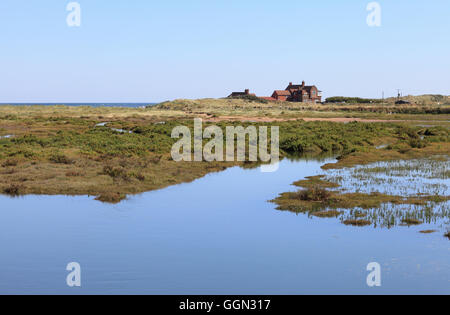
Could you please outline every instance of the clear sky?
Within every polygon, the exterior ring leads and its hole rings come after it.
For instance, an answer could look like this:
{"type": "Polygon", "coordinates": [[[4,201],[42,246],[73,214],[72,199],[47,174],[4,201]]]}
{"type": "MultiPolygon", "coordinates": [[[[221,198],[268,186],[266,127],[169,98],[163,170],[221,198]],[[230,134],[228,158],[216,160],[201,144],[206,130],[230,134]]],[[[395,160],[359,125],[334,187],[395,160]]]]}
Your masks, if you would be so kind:
{"type": "Polygon", "coordinates": [[[338,95],[369,97],[380,97],[383,89],[388,97],[395,95],[397,89],[402,89],[405,94],[439,93],[450,94],[450,0],[421,1],[415,0],[379,0],[382,10],[382,27],[369,27],[366,22],[368,0],[271,0],[108,0],[79,0],[81,7],[81,27],[70,28],[67,24],[66,0],[0,0],[0,102],[155,102],[178,98],[223,97],[233,91],[248,88],[262,96],[270,95],[274,89],[284,89],[290,81],[317,85],[326,97],[338,95]]]}

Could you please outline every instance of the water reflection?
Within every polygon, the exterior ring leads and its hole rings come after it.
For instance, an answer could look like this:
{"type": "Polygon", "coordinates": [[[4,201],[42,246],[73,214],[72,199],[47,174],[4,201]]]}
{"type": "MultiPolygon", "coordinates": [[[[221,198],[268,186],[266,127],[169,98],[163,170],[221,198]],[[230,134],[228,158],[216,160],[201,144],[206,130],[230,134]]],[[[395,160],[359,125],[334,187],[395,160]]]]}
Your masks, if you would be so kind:
{"type": "Polygon", "coordinates": [[[300,206],[280,207],[280,210],[286,210],[298,213],[306,213],[310,216],[335,217],[344,223],[352,223],[356,225],[371,225],[376,228],[392,228],[396,226],[403,226],[424,225],[443,232],[450,224],[450,201],[442,197],[450,197],[450,186],[449,171],[450,161],[448,157],[439,156],[426,159],[382,162],[348,168],[325,171],[324,180],[337,184],[337,188],[328,189],[340,194],[356,193],[361,194],[367,194],[367,198],[381,194],[392,196],[401,196],[412,201],[405,202],[401,200],[394,203],[385,203],[378,207],[366,209],[356,207],[349,210],[336,207],[330,204],[328,212],[324,211],[322,204],[318,205],[317,210],[307,210],[300,206]]]}
{"type": "Polygon", "coordinates": [[[274,204],[267,202],[281,192],[297,190],[290,183],[305,177],[322,174],[321,166],[334,160],[317,161],[304,159],[297,161],[284,159],[277,173],[261,173],[259,169],[230,168],[223,172],[211,174],[193,182],[135,196],[117,205],[102,204],[87,196],[74,197],[60,196],[27,196],[15,199],[0,195],[0,244],[2,251],[0,263],[0,293],[79,294],[312,294],[369,294],[374,292],[366,284],[366,267],[369,262],[378,261],[383,267],[384,284],[377,293],[424,293],[449,294],[450,275],[448,241],[437,233],[417,238],[418,228],[379,230],[346,227],[334,219],[326,220],[276,211],[274,204]],[[79,262],[82,269],[82,287],[77,290],[66,286],[66,267],[69,262],[79,262]]]}

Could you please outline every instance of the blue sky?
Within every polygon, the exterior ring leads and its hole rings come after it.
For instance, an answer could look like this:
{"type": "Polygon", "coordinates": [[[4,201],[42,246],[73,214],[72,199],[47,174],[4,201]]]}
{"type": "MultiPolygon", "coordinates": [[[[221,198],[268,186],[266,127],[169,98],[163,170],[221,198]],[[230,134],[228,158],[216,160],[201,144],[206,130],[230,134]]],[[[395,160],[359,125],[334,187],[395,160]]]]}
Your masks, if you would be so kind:
{"type": "Polygon", "coordinates": [[[450,94],[449,80],[450,66],[450,1],[379,0],[382,10],[382,26],[378,28],[369,27],[366,22],[368,0],[337,1],[333,0],[304,1],[300,0],[182,0],[176,1],[126,0],[79,0],[82,9],[81,28],[69,28],[66,23],[66,5],[71,1],[59,0],[1,0],[0,5],[0,102],[155,102],[178,98],[223,97],[233,91],[249,88],[260,96],[270,95],[274,89],[284,89],[290,81],[315,84],[328,96],[340,95],[368,97],[380,97],[384,89],[386,96],[394,96],[398,87],[406,94],[440,93],[450,94]]]}

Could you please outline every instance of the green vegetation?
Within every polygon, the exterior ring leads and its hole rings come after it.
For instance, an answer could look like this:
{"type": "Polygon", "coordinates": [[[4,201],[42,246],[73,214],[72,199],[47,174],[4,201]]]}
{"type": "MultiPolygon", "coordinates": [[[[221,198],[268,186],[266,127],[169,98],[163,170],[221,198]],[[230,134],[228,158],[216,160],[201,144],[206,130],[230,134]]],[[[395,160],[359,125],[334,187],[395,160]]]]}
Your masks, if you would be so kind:
{"type": "Polygon", "coordinates": [[[391,158],[415,156],[410,152],[439,152],[445,155],[449,149],[445,145],[450,137],[446,127],[414,127],[396,123],[370,123],[354,122],[346,124],[327,121],[301,121],[302,112],[297,112],[298,120],[285,119],[251,122],[254,118],[236,119],[223,117],[219,120],[212,119],[216,112],[219,117],[225,103],[228,113],[234,113],[233,108],[239,107],[237,113],[242,110],[246,115],[261,114],[265,117],[282,115],[282,111],[293,113],[277,104],[258,104],[243,100],[225,100],[212,100],[210,108],[218,107],[209,113],[178,111],[171,106],[178,103],[181,109],[187,104],[204,105],[203,101],[187,101],[168,103],[147,109],[73,107],[55,106],[0,106],[0,135],[12,135],[12,137],[0,137],[0,192],[10,195],[33,194],[47,194],[92,195],[103,201],[116,202],[131,194],[135,194],[193,180],[212,172],[221,171],[231,166],[255,167],[255,163],[198,162],[194,163],[185,162],[177,163],[171,160],[170,151],[175,140],[170,137],[174,126],[184,125],[193,128],[193,117],[204,117],[204,129],[212,124],[220,126],[223,130],[228,125],[259,126],[280,126],[280,148],[283,156],[305,154],[333,153],[342,155],[341,161],[358,160],[356,156],[365,155],[389,154],[391,158]],[[390,143],[388,148],[377,150],[375,146],[390,143]]]}
{"type": "Polygon", "coordinates": [[[280,145],[281,149],[288,153],[294,153],[298,154],[312,152],[339,152],[348,153],[363,150],[367,147],[373,146],[378,140],[376,139],[391,137],[399,134],[399,127],[394,125],[374,123],[368,124],[358,122],[346,124],[327,122],[291,122],[289,123],[281,124],[280,135],[280,145]]]}
{"type": "MultiPolygon", "coordinates": [[[[410,197],[406,198],[401,196],[395,196],[377,193],[365,194],[367,193],[343,193],[335,191],[330,191],[318,186],[319,187],[309,188],[305,190],[300,190],[296,192],[283,193],[278,198],[273,201],[278,205],[278,210],[286,210],[298,213],[313,213],[319,211],[321,212],[330,209],[370,209],[379,208],[383,204],[389,203],[398,204],[404,204],[425,205],[429,202],[442,202],[450,200],[450,197],[423,196],[417,197],[410,197]]],[[[412,223],[411,219],[405,219],[405,223],[412,223]]]]}
{"type": "Polygon", "coordinates": [[[260,98],[254,95],[241,95],[243,96],[238,96],[228,97],[231,99],[238,99],[245,100],[251,102],[266,104],[270,103],[268,101],[268,100],[260,98]]]}
{"type": "Polygon", "coordinates": [[[362,104],[383,103],[383,100],[379,99],[369,99],[354,97],[347,97],[337,96],[335,97],[330,97],[326,99],[327,104],[328,103],[339,103],[358,104],[362,104]]]}
{"type": "MultiPolygon", "coordinates": [[[[450,96],[443,95],[439,95],[429,94],[427,95],[423,95],[415,96],[409,95],[401,98],[413,104],[415,104],[424,106],[431,105],[444,105],[442,106],[450,105],[450,96]]],[[[395,102],[396,98],[390,98],[389,101],[395,102]]]]}
{"type": "MultiPolygon", "coordinates": [[[[338,105],[334,103],[321,104],[269,101],[263,99],[251,97],[251,99],[243,98],[239,98],[208,99],[188,100],[182,99],[171,101],[167,101],[147,109],[150,112],[157,113],[161,115],[181,116],[202,115],[206,118],[209,117],[229,119],[233,117],[240,120],[250,118],[281,119],[322,118],[352,118],[381,119],[393,120],[394,119],[427,119],[425,120],[437,119],[427,115],[450,115],[450,100],[442,103],[434,102],[430,100],[417,102],[410,100],[413,104],[403,105],[395,105],[396,99],[389,99],[382,103],[377,100],[371,100],[374,102],[354,103],[352,102],[338,105]],[[407,117],[403,115],[411,115],[407,117]]],[[[448,120],[448,118],[442,116],[440,120],[448,120]]]]}
{"type": "MultiPolygon", "coordinates": [[[[402,108],[412,108],[420,106],[426,107],[429,106],[433,106],[437,107],[442,106],[446,106],[450,105],[450,96],[440,95],[423,95],[415,96],[409,95],[401,98],[401,99],[410,103],[409,105],[402,108]]],[[[333,97],[326,98],[326,103],[334,103],[357,104],[377,104],[386,106],[394,104],[398,99],[394,97],[383,100],[384,99],[370,99],[355,97],[350,97],[337,96],[333,97]]]]}

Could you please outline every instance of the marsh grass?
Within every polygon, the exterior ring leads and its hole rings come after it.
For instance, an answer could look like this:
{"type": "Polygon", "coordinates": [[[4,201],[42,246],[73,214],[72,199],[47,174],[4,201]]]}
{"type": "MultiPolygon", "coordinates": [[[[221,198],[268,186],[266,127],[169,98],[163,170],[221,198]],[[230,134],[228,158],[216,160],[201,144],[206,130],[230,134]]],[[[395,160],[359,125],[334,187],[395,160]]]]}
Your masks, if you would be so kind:
{"type": "Polygon", "coordinates": [[[316,186],[312,187],[307,188],[309,189],[299,191],[290,195],[291,198],[295,200],[310,201],[315,202],[313,201],[322,202],[327,202],[329,201],[331,196],[331,192],[330,192],[324,188],[319,186],[316,186]]]}
{"type": "Polygon", "coordinates": [[[283,102],[263,101],[256,102],[255,98],[248,99],[244,98],[238,99],[225,98],[221,99],[204,99],[192,100],[180,99],[173,101],[164,102],[153,107],[153,110],[162,111],[177,111],[187,113],[196,113],[201,112],[213,114],[228,114],[232,113],[254,115],[259,112],[270,114],[283,112],[287,113],[291,112],[336,113],[340,113],[348,115],[364,114],[379,115],[407,114],[416,115],[431,114],[440,115],[450,113],[450,104],[445,103],[440,105],[432,99],[425,98],[411,99],[412,103],[417,101],[419,103],[403,106],[395,105],[395,99],[391,99],[384,102],[380,102],[368,104],[359,103],[349,104],[314,104],[283,102]]]}
{"type": "Polygon", "coordinates": [[[326,211],[321,211],[313,212],[312,215],[317,217],[324,218],[334,218],[340,216],[342,212],[334,210],[330,210],[326,211]]]}
{"type": "Polygon", "coordinates": [[[82,172],[78,171],[68,171],[65,175],[68,177],[79,177],[85,175],[82,172]]]}
{"type": "Polygon", "coordinates": [[[337,217],[343,224],[359,226],[373,225],[374,227],[391,228],[398,226],[413,226],[420,225],[425,223],[437,227],[441,227],[448,223],[450,216],[450,189],[448,179],[445,175],[449,160],[442,157],[438,158],[431,157],[424,159],[387,162],[385,161],[367,165],[360,165],[349,168],[328,169],[326,175],[315,176],[293,183],[297,186],[305,188],[296,192],[283,193],[276,199],[272,201],[278,205],[277,210],[306,214],[317,217],[337,217]],[[314,194],[315,191],[327,191],[326,198],[320,198],[322,194],[314,194]]]}
{"type": "Polygon", "coordinates": [[[1,164],[3,168],[4,167],[11,167],[18,166],[16,165],[20,162],[16,159],[7,159],[1,164]]]}
{"type": "Polygon", "coordinates": [[[323,176],[318,176],[306,177],[306,179],[295,182],[293,185],[300,187],[309,188],[323,188],[321,189],[328,188],[334,188],[339,187],[339,185],[335,183],[325,180],[324,181],[325,175],[321,175],[323,176]]]}
{"type": "MultiPolygon", "coordinates": [[[[175,184],[192,181],[209,173],[221,171],[229,167],[238,165],[251,168],[259,165],[254,163],[228,163],[224,162],[204,163],[177,163],[171,160],[170,151],[176,140],[171,138],[171,132],[174,127],[184,125],[192,129],[194,117],[211,117],[226,114],[233,115],[279,117],[282,111],[286,113],[285,118],[309,116],[318,117],[364,116],[363,112],[328,113],[319,105],[308,109],[301,104],[258,104],[242,100],[213,100],[209,107],[208,101],[168,103],[149,109],[72,107],[58,106],[0,106],[0,130],[6,134],[15,134],[14,138],[0,138],[0,192],[14,185],[21,185],[25,180],[27,185],[22,187],[21,194],[42,194],[99,195],[112,191],[127,195],[163,188],[175,184]],[[188,111],[175,110],[172,105],[187,107],[188,111]],[[96,126],[107,120],[108,126],[96,126]],[[116,132],[112,128],[128,132],[116,132]],[[313,111],[320,108],[320,113],[313,111]]],[[[448,130],[435,128],[407,127],[392,123],[348,123],[291,121],[271,123],[256,123],[237,121],[203,123],[205,128],[212,124],[224,128],[230,125],[280,126],[280,147],[282,156],[312,153],[342,154],[341,162],[360,154],[373,154],[376,145],[386,142],[393,143],[393,150],[378,150],[384,152],[395,151],[401,143],[411,152],[433,150],[444,153],[449,150],[443,145],[448,137],[448,130]],[[422,138],[426,141],[427,147],[420,149],[410,147],[410,140],[422,138]]],[[[324,186],[320,179],[310,186],[324,186]]],[[[432,119],[416,116],[422,119],[432,119]]]]}

